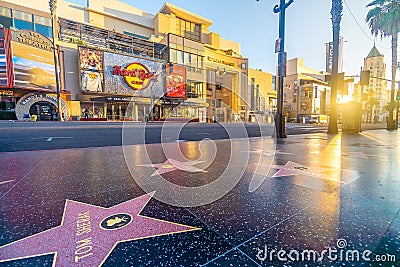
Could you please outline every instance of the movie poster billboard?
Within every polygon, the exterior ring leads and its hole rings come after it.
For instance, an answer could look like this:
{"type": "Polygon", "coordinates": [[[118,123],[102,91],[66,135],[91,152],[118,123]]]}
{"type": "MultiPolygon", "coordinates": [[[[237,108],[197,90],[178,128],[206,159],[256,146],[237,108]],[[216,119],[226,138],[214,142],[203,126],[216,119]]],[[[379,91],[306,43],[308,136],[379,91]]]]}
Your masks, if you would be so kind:
{"type": "Polygon", "coordinates": [[[54,62],[54,55],[52,49],[52,45],[49,39],[44,36],[32,31],[18,31],[12,33],[12,40],[11,44],[12,50],[12,56],[14,79],[14,86],[17,87],[31,89],[45,89],[55,91],[56,89],[56,82],[54,62]]]}
{"type": "Polygon", "coordinates": [[[0,87],[7,87],[8,85],[7,64],[7,60],[5,48],[5,41],[4,39],[0,39],[0,87]]]}
{"type": "Polygon", "coordinates": [[[84,70],[101,71],[103,70],[103,51],[82,47],[79,47],[80,68],[80,69],[84,70]]]}
{"type": "Polygon", "coordinates": [[[185,67],[177,66],[167,66],[166,71],[167,69],[166,84],[166,92],[165,96],[169,98],[186,98],[186,69],[185,67]]]}
{"type": "Polygon", "coordinates": [[[79,61],[81,73],[81,91],[86,92],[104,92],[103,85],[103,53],[105,52],[97,50],[83,47],[79,47],[79,61]]]}
{"type": "Polygon", "coordinates": [[[162,82],[162,63],[160,62],[107,52],[104,52],[104,64],[105,86],[105,92],[115,94],[148,97],[152,95],[156,97],[162,97],[164,93],[162,82]]]}

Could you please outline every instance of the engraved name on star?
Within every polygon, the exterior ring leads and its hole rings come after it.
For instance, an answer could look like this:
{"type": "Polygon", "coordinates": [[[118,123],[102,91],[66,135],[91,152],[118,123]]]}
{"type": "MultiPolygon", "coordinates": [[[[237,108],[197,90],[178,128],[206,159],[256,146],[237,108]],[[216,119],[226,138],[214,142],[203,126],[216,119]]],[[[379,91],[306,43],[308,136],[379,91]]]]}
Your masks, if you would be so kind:
{"type": "Polygon", "coordinates": [[[53,266],[101,266],[118,243],[148,238],[197,230],[201,230],[198,228],[184,225],[139,215],[155,193],[150,193],[108,208],[101,207],[75,201],[67,200],[65,206],[61,225],[43,232],[36,234],[0,247],[0,262],[32,257],[41,255],[54,254],[53,266]]]}

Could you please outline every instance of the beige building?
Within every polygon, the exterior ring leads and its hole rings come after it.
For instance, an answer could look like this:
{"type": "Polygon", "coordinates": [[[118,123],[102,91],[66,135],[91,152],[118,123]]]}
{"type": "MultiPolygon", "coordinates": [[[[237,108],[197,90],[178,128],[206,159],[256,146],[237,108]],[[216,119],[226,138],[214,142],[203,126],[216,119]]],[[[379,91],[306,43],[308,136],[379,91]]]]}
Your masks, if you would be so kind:
{"type": "Polygon", "coordinates": [[[325,76],[327,73],[314,70],[304,65],[303,59],[299,58],[289,59],[287,65],[287,75],[284,79],[284,94],[283,96],[284,112],[288,121],[295,122],[307,122],[312,116],[329,115],[330,107],[330,96],[331,88],[327,82],[325,82],[325,76]]]}
{"type": "MultiPolygon", "coordinates": [[[[72,118],[87,116],[94,120],[134,120],[142,121],[148,118],[149,114],[157,119],[168,117],[187,118],[202,121],[213,121],[230,122],[240,118],[245,119],[248,108],[246,104],[248,60],[242,57],[238,43],[221,38],[219,34],[208,31],[213,21],[168,3],[163,6],[157,14],[150,14],[120,1],[88,0],[86,6],[79,6],[63,0],[58,0],[57,5],[56,43],[59,47],[61,96],[68,104],[68,116],[72,118]],[[173,97],[168,92],[166,81],[173,81],[169,75],[174,75],[174,89],[181,88],[173,97]],[[150,77],[161,74],[169,77],[160,77],[157,84],[150,85],[150,77]],[[141,79],[128,78],[131,73],[146,73],[141,79]],[[186,82],[175,88],[178,73],[181,75],[178,80],[186,82]],[[134,103],[131,108],[128,103],[134,103]]],[[[4,27],[41,33],[51,41],[52,32],[48,1],[33,0],[23,4],[19,2],[5,0],[0,2],[1,13],[0,20],[4,27]]],[[[25,90],[14,86],[7,93],[15,102],[28,93],[37,94],[39,90],[25,90]]],[[[51,89],[44,89],[52,96],[55,86],[51,89]]]]}
{"type": "Polygon", "coordinates": [[[370,78],[369,85],[363,88],[362,115],[363,122],[367,122],[371,123],[376,122],[384,122],[386,118],[387,114],[386,107],[389,102],[390,96],[390,92],[387,88],[387,81],[385,80],[386,70],[386,65],[384,62],[384,55],[379,52],[375,46],[374,46],[368,55],[364,60],[364,65],[363,70],[370,70],[370,78]]]}
{"type": "Polygon", "coordinates": [[[200,111],[200,120],[226,122],[230,122],[240,119],[245,119],[248,108],[246,104],[247,90],[247,82],[248,60],[240,55],[240,45],[235,42],[221,38],[219,34],[209,31],[209,27],[214,23],[208,19],[166,2],[154,19],[154,29],[155,36],[161,40],[160,43],[165,44],[168,48],[168,61],[174,64],[185,66],[187,70],[187,75],[188,93],[194,97],[193,102],[197,102],[205,101],[207,108],[200,111]]]}
{"type": "Polygon", "coordinates": [[[273,80],[274,78],[272,74],[258,70],[249,68],[249,104],[256,117],[260,117],[263,119],[257,121],[270,123],[273,121],[273,117],[276,111],[277,99],[277,92],[273,85],[274,85],[273,80]]]}

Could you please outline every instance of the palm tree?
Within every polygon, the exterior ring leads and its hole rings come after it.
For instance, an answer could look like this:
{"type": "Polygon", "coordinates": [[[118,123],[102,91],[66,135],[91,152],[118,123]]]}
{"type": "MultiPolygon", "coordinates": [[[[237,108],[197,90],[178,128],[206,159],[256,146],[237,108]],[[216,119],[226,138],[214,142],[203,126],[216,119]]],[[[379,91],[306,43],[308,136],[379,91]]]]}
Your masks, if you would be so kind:
{"type": "Polygon", "coordinates": [[[367,14],[366,21],[371,29],[371,33],[376,36],[380,35],[381,38],[386,37],[391,37],[392,58],[392,72],[391,95],[389,107],[389,116],[387,124],[387,130],[395,130],[395,125],[393,119],[394,103],[395,89],[395,85],[397,57],[397,50],[398,34],[400,30],[400,0],[374,0],[366,6],[371,8],[367,14]]]}
{"type": "Polygon", "coordinates": [[[330,110],[330,116],[328,128],[328,134],[338,134],[337,119],[337,89],[338,67],[339,49],[339,45],[340,25],[342,16],[343,6],[343,0],[332,0],[331,14],[332,18],[333,40],[333,54],[332,77],[332,82],[330,110]]]}

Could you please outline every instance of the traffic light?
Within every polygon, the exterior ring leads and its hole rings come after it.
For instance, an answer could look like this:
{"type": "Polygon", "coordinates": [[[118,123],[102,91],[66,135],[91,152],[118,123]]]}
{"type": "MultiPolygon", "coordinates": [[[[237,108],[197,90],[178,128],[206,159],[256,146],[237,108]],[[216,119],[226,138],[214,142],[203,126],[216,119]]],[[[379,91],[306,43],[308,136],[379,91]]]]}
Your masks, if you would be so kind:
{"type": "Polygon", "coordinates": [[[370,70],[364,70],[366,71],[361,71],[360,78],[360,84],[361,86],[365,85],[369,85],[370,75],[370,70]]]}
{"type": "Polygon", "coordinates": [[[331,84],[332,78],[333,77],[329,74],[325,75],[325,82],[329,84],[331,84]]]}

